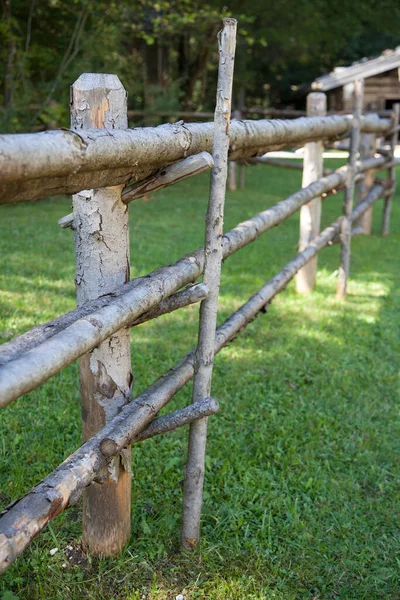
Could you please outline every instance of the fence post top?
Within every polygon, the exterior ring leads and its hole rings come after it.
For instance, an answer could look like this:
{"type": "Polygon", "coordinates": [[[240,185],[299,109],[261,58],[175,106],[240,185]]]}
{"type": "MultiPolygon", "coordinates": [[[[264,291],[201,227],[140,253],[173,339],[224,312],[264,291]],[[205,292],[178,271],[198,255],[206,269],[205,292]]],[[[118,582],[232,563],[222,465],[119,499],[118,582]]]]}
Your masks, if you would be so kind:
{"type": "Polygon", "coordinates": [[[71,87],[70,95],[71,113],[71,126],[76,129],[94,128],[125,129],[128,127],[127,113],[127,93],[120,80],[117,75],[96,73],[83,73],[74,83],[71,87]]]}
{"type": "Polygon", "coordinates": [[[310,92],[307,96],[307,116],[322,116],[326,115],[327,105],[327,95],[323,92],[310,92]]]}
{"type": "Polygon", "coordinates": [[[85,91],[101,88],[107,90],[122,90],[125,94],[125,89],[117,75],[113,74],[91,73],[82,73],[72,85],[72,89],[76,90],[85,91]]]}

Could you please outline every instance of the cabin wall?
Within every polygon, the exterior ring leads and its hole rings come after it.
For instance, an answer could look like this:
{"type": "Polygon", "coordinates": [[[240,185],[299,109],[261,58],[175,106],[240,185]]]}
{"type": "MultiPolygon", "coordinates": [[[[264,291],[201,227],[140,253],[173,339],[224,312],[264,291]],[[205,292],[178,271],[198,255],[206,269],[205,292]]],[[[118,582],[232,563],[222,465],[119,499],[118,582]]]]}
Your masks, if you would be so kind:
{"type": "MultiPolygon", "coordinates": [[[[399,69],[390,71],[374,76],[365,79],[364,92],[364,111],[376,111],[390,109],[395,102],[400,102],[400,92],[399,69]]],[[[328,110],[333,111],[341,111],[352,112],[352,108],[353,82],[339,88],[328,91],[328,110]]]]}
{"type": "Polygon", "coordinates": [[[327,92],[327,97],[328,111],[334,112],[338,112],[343,110],[343,93],[342,88],[337,88],[327,92]]]}

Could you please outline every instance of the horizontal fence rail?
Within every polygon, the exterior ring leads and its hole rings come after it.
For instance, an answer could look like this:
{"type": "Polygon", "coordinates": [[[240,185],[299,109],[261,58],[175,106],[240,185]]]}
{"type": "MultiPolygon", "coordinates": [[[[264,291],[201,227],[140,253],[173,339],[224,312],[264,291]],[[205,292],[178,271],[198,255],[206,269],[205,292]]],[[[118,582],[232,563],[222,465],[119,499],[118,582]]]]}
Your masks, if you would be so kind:
{"type": "MultiPolygon", "coordinates": [[[[151,128],[139,128],[123,130],[108,129],[48,131],[43,133],[7,135],[0,136],[0,166],[2,185],[0,191],[0,204],[35,199],[50,195],[75,193],[85,189],[119,185],[143,179],[163,166],[183,159],[188,156],[212,149],[213,123],[178,123],[151,128]]],[[[289,121],[266,120],[254,121],[231,121],[229,159],[251,157],[290,145],[321,139],[331,139],[350,132],[352,127],[352,117],[347,115],[309,118],[305,117],[289,121]]],[[[390,121],[372,115],[361,118],[361,131],[380,134],[389,131],[390,121]]]]}
{"type": "MultiPolygon", "coordinates": [[[[395,150],[399,115],[398,107],[391,114],[391,119],[381,119],[377,115],[359,116],[343,115],[303,117],[291,120],[230,120],[230,101],[236,22],[227,18],[219,42],[220,61],[219,76],[226,89],[218,100],[214,123],[180,123],[137,129],[72,129],[44,133],[0,136],[0,204],[32,200],[49,195],[86,191],[91,193],[116,185],[124,212],[130,201],[211,169],[212,181],[205,246],[144,276],[108,288],[107,294],[82,300],[79,307],[0,346],[0,408],[43,383],[75,360],[85,356],[122,329],[132,327],[194,303],[201,303],[199,345],[136,398],[126,404],[128,397],[112,398],[120,408],[77,450],[27,494],[6,508],[0,518],[0,572],[7,568],[50,521],[75,502],[95,484],[101,488],[107,468],[133,444],[192,423],[192,432],[201,432],[200,441],[193,434],[189,456],[195,456],[196,470],[203,473],[207,416],[217,413],[220,404],[211,394],[212,357],[237,336],[310,261],[325,247],[340,242],[346,256],[343,284],[344,296],[348,275],[351,236],[363,231],[360,222],[379,198],[385,198],[383,233],[389,231],[390,203],[395,187],[395,150]],[[310,202],[330,197],[344,190],[346,201],[343,213],[322,231],[314,219],[308,241],[300,244],[300,252],[256,292],[217,329],[215,328],[221,262],[300,210],[313,220],[310,202]],[[318,167],[318,175],[303,179],[304,187],[276,204],[223,233],[222,226],[226,179],[226,151],[231,162],[240,161],[244,185],[244,166],[255,164],[294,168],[302,166],[261,157],[266,151],[318,142],[318,153],[308,146],[307,168],[310,172],[318,167]],[[339,140],[351,136],[351,160],[338,170],[322,169],[322,142],[339,140]],[[195,376],[194,403],[159,417],[158,413],[195,376]],[[375,138],[391,136],[389,146],[381,145],[376,153],[360,156],[358,135],[360,131],[375,138]],[[352,208],[355,184],[363,186],[356,206],[352,208]],[[387,179],[377,178],[375,172],[382,169],[387,171],[387,179]],[[196,281],[204,273],[204,282],[196,281]]],[[[201,503],[201,490],[195,489],[196,511],[191,510],[193,486],[185,484],[186,494],[182,543],[189,549],[197,544],[201,503]]],[[[60,221],[60,227],[76,229],[76,209],[60,221]]],[[[118,80],[103,75],[104,81],[115,81],[124,104],[124,91],[118,80]]],[[[75,84],[74,94],[87,93],[75,84]]],[[[92,81],[91,75],[76,82],[92,81]]],[[[361,85],[357,85],[359,107],[361,85]]],[[[106,203],[107,193],[101,190],[106,203]]]]}

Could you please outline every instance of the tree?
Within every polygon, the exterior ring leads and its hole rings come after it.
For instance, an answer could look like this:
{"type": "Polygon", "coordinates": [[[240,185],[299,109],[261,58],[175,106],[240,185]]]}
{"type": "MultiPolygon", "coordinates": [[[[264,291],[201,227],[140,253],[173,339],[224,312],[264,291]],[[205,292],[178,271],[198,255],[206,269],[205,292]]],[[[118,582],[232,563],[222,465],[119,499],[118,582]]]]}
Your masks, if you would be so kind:
{"type": "Polygon", "coordinates": [[[84,71],[117,72],[128,91],[130,108],[144,108],[148,111],[191,109],[214,109],[217,56],[216,36],[221,16],[235,16],[239,21],[235,71],[234,100],[236,106],[302,106],[304,99],[300,92],[306,83],[339,65],[348,64],[365,56],[379,55],[384,49],[397,46],[399,42],[400,20],[400,5],[394,0],[384,0],[378,5],[371,0],[361,0],[355,4],[342,0],[332,3],[321,0],[254,0],[246,6],[241,0],[231,0],[228,8],[219,0],[173,0],[150,3],[146,0],[2,0],[2,21],[0,25],[0,76],[3,83],[0,93],[0,102],[3,107],[3,129],[12,130],[68,124],[68,101],[69,85],[84,71]],[[33,104],[34,110],[25,110],[33,104]]]}

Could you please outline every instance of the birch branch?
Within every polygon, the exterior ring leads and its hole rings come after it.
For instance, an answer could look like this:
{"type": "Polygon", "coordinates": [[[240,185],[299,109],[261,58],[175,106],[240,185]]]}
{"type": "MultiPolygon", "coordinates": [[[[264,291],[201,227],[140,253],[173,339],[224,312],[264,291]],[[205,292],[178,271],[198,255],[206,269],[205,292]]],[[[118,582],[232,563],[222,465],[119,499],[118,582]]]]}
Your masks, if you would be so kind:
{"type": "Polygon", "coordinates": [[[213,167],[214,161],[211,155],[207,152],[201,152],[163,169],[153,175],[138,183],[128,190],[123,191],[123,202],[127,204],[133,200],[139,199],[146,195],[175,184],[189,177],[205,172],[213,167]]]}
{"type": "Polygon", "coordinates": [[[208,294],[208,286],[203,283],[199,283],[188,287],[166,298],[149,311],[143,314],[128,326],[133,327],[177,310],[186,306],[200,302],[206,298],[208,294]]]}
{"type": "MultiPolygon", "coordinates": [[[[100,446],[102,440],[107,437],[114,442],[117,453],[132,442],[136,436],[148,426],[155,416],[182,387],[193,377],[194,351],[192,351],[132,402],[125,406],[113,420],[68,458],[56,469],[25,496],[6,508],[0,519],[0,573],[6,569],[23,551],[38,533],[44,529],[46,525],[66,508],[74,504],[79,498],[84,490],[108,462],[101,451],[100,446]]],[[[215,354],[238,335],[276,295],[283,290],[299,269],[303,266],[320,250],[331,242],[340,230],[342,216],[335,222],[324,230],[303,252],[299,254],[269,281],[217,329],[214,350],[215,354]]],[[[372,202],[371,194],[353,211],[353,220],[359,218],[372,202]]]]}
{"type": "MultiPolygon", "coordinates": [[[[208,208],[206,217],[204,281],[210,290],[200,307],[198,345],[195,357],[195,372],[192,400],[194,404],[210,395],[214,357],[214,346],[221,272],[224,208],[228,169],[229,134],[237,23],[236,19],[224,18],[223,28],[218,37],[219,47],[219,64],[214,127],[213,150],[214,166],[211,173],[211,182],[208,208]]],[[[185,549],[191,549],[197,545],[199,537],[205,464],[207,429],[207,418],[194,422],[190,427],[187,460],[184,476],[181,543],[185,549]]]]}
{"type": "MultiPolygon", "coordinates": [[[[212,398],[207,399],[191,404],[166,415],[156,418],[142,431],[135,436],[132,440],[132,444],[137,443],[156,436],[164,434],[191,423],[201,418],[209,416],[216,413],[219,409],[219,405],[216,399],[212,398]]],[[[101,453],[106,457],[110,457],[115,456],[115,445],[112,439],[104,438],[100,444],[101,453]]]]}
{"type": "MultiPolygon", "coordinates": [[[[165,188],[194,175],[204,172],[212,168],[213,164],[212,156],[207,152],[202,152],[158,171],[152,175],[139,182],[131,188],[122,192],[122,199],[125,204],[149,194],[165,188]]],[[[58,224],[62,229],[73,228],[73,212],[58,220],[58,224]]]]}
{"type": "Polygon", "coordinates": [[[73,212],[69,214],[64,216],[59,219],[58,220],[58,225],[59,225],[61,229],[65,229],[69,228],[74,229],[73,222],[73,212]]]}
{"type": "MultiPolygon", "coordinates": [[[[188,156],[205,151],[210,152],[212,147],[213,123],[195,123],[189,124],[177,123],[154,127],[119,130],[67,130],[49,131],[32,134],[0,135],[0,169],[1,177],[0,204],[34,199],[50,195],[75,193],[81,190],[125,184],[129,182],[142,180],[167,165],[179,161],[188,156]]],[[[230,131],[230,160],[262,155],[269,150],[304,142],[333,137],[351,130],[352,118],[348,116],[330,116],[311,119],[304,117],[292,121],[250,120],[232,120],[230,131]]],[[[362,119],[362,129],[369,132],[385,133],[390,128],[390,121],[367,116],[362,119]]]]}

